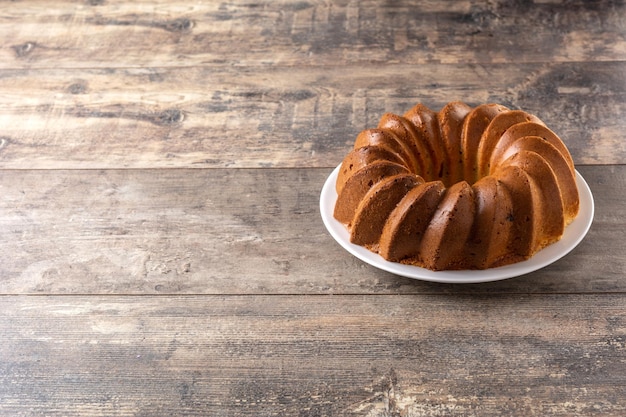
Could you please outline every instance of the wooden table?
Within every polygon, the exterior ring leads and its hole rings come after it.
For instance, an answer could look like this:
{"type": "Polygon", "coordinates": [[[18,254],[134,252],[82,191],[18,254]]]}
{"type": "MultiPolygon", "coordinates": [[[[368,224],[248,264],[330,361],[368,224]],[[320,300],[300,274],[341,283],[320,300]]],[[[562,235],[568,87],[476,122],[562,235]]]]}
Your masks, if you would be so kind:
{"type": "Polygon", "coordinates": [[[4,416],[473,416],[626,416],[626,195],[626,6],[620,2],[496,1],[259,1],[200,2],[153,0],[130,2],[112,0],[0,2],[0,414],[4,416]],[[493,101],[537,114],[565,139],[579,170],[591,187],[596,203],[595,221],[585,240],[566,257],[539,271],[510,280],[476,285],[444,285],[397,277],[368,266],[341,249],[324,228],[318,209],[321,186],[363,128],[373,127],[385,111],[401,113],[420,101],[435,109],[457,98],[473,105],[493,101]]]}

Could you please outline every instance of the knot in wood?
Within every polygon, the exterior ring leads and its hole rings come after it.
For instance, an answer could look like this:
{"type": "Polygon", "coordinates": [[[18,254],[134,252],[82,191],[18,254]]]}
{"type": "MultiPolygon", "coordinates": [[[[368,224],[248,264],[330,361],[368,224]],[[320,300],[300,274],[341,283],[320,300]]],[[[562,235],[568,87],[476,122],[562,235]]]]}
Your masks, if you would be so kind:
{"type": "Polygon", "coordinates": [[[17,57],[20,58],[24,57],[30,54],[34,49],[36,45],[34,42],[25,42],[25,43],[18,45],[16,45],[12,46],[13,51],[14,50],[17,57]]]}
{"type": "Polygon", "coordinates": [[[162,126],[171,126],[179,124],[184,120],[184,112],[178,109],[167,109],[157,114],[154,120],[155,123],[162,126]]]}
{"type": "Polygon", "coordinates": [[[87,90],[87,83],[83,81],[79,81],[74,83],[73,83],[68,86],[67,91],[71,94],[84,94],[87,90]]]}
{"type": "Polygon", "coordinates": [[[163,29],[170,32],[178,32],[183,33],[191,31],[195,23],[191,20],[186,18],[180,18],[169,21],[162,25],[163,29]]]}

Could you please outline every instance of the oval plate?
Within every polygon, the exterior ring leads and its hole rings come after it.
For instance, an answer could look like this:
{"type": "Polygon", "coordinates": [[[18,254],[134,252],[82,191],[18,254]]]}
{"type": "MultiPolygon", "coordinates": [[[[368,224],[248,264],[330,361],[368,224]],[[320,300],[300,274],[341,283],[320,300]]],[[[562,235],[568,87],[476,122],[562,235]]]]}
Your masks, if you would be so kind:
{"type": "Polygon", "coordinates": [[[576,182],[579,190],[580,208],[578,216],[566,229],[561,240],[546,247],[527,260],[513,264],[500,267],[480,270],[433,271],[420,267],[387,261],[379,255],[368,250],[361,246],[350,243],[348,230],[343,224],[334,219],[333,213],[337,196],[335,185],[340,165],[331,172],[322,189],[320,199],[320,210],[323,221],[331,236],[345,249],[355,257],[379,269],[398,275],[410,278],[434,282],[447,283],[480,283],[501,280],[519,276],[538,270],[560,259],[576,247],[582,240],[587,233],[592,223],[594,215],[594,201],[591,191],[583,177],[576,170],[576,182]]]}

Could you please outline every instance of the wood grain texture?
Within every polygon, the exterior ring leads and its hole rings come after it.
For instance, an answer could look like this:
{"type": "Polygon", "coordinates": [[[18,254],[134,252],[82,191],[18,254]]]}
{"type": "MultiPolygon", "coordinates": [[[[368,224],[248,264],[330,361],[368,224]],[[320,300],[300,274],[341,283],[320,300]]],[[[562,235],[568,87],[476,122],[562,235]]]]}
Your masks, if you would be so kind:
{"type": "Polygon", "coordinates": [[[3,171],[0,188],[0,294],[127,294],[306,294],[464,292],[554,292],[569,293],[626,291],[623,243],[626,239],[626,195],[614,191],[626,187],[626,166],[598,167],[585,166],[579,168],[589,183],[596,201],[596,217],[589,235],[573,253],[548,268],[515,280],[468,288],[432,285],[399,278],[364,265],[338,246],[324,228],[318,211],[319,193],[329,171],[325,169],[207,170],[3,171]]]}
{"type": "Polygon", "coordinates": [[[350,149],[358,132],[377,125],[384,112],[404,113],[419,101],[438,111],[447,101],[462,100],[472,105],[494,102],[535,113],[565,140],[577,164],[626,164],[626,142],[620,139],[626,123],[619,115],[626,112],[625,62],[609,62],[600,66],[595,63],[540,64],[377,66],[373,67],[274,69],[253,68],[246,70],[227,68],[158,68],[95,70],[0,70],[0,168],[39,169],[64,168],[188,168],[335,167],[350,149]]]}
{"type": "Polygon", "coordinates": [[[536,2],[478,1],[437,2],[319,1],[273,1],[249,2],[240,0],[227,2],[142,1],[130,3],[119,1],[58,2],[51,8],[48,2],[39,0],[18,6],[4,2],[0,22],[0,66],[4,68],[149,67],[216,65],[240,66],[263,65],[299,66],[304,65],[340,66],[357,63],[403,63],[420,64],[433,62],[454,63],[610,61],[626,57],[624,3],[609,1],[536,2]],[[13,27],[17,20],[21,23],[18,31],[13,27]]]}
{"type": "Polygon", "coordinates": [[[626,3],[619,1],[391,1],[313,0],[299,1],[33,0],[0,2],[0,416],[323,416],[406,417],[465,416],[626,416],[626,259],[623,249],[626,238],[626,121],[626,3]],[[376,125],[383,112],[402,113],[420,101],[435,109],[458,98],[474,105],[493,101],[537,114],[564,139],[596,199],[596,219],[587,237],[572,253],[549,267],[523,277],[480,285],[441,285],[400,278],[369,267],[345,252],[326,232],[317,209],[322,183],[350,148],[358,131],[376,125]]]}
{"type": "Polygon", "coordinates": [[[243,416],[276,415],[325,416],[335,415],[388,416],[482,416],[521,415],[532,416],[621,415],[626,412],[626,320],[624,295],[562,295],[472,296],[453,294],[439,295],[300,297],[287,296],[221,297],[1,297],[0,304],[2,343],[0,347],[0,415],[98,416],[103,415],[220,415],[243,416]]]}

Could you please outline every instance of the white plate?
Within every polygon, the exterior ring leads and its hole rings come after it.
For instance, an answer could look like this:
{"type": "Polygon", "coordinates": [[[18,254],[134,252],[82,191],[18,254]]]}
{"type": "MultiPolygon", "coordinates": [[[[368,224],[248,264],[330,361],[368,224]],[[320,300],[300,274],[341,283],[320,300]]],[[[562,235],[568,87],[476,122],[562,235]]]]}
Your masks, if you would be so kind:
{"type": "Polygon", "coordinates": [[[437,271],[432,271],[424,268],[387,261],[377,254],[370,251],[363,247],[350,243],[349,234],[345,226],[333,218],[333,213],[337,196],[335,185],[340,166],[338,166],[327,179],[322,189],[320,199],[320,208],[323,221],[331,236],[345,249],[354,256],[367,263],[382,270],[401,276],[428,281],[446,283],[477,283],[501,280],[523,275],[540,269],[554,262],[564,256],[577,246],[588,232],[594,217],[594,202],[590,189],[581,174],[576,171],[576,181],[579,189],[580,205],[580,211],[575,220],[567,227],[561,240],[541,250],[528,260],[505,266],[483,270],[437,271]]]}

